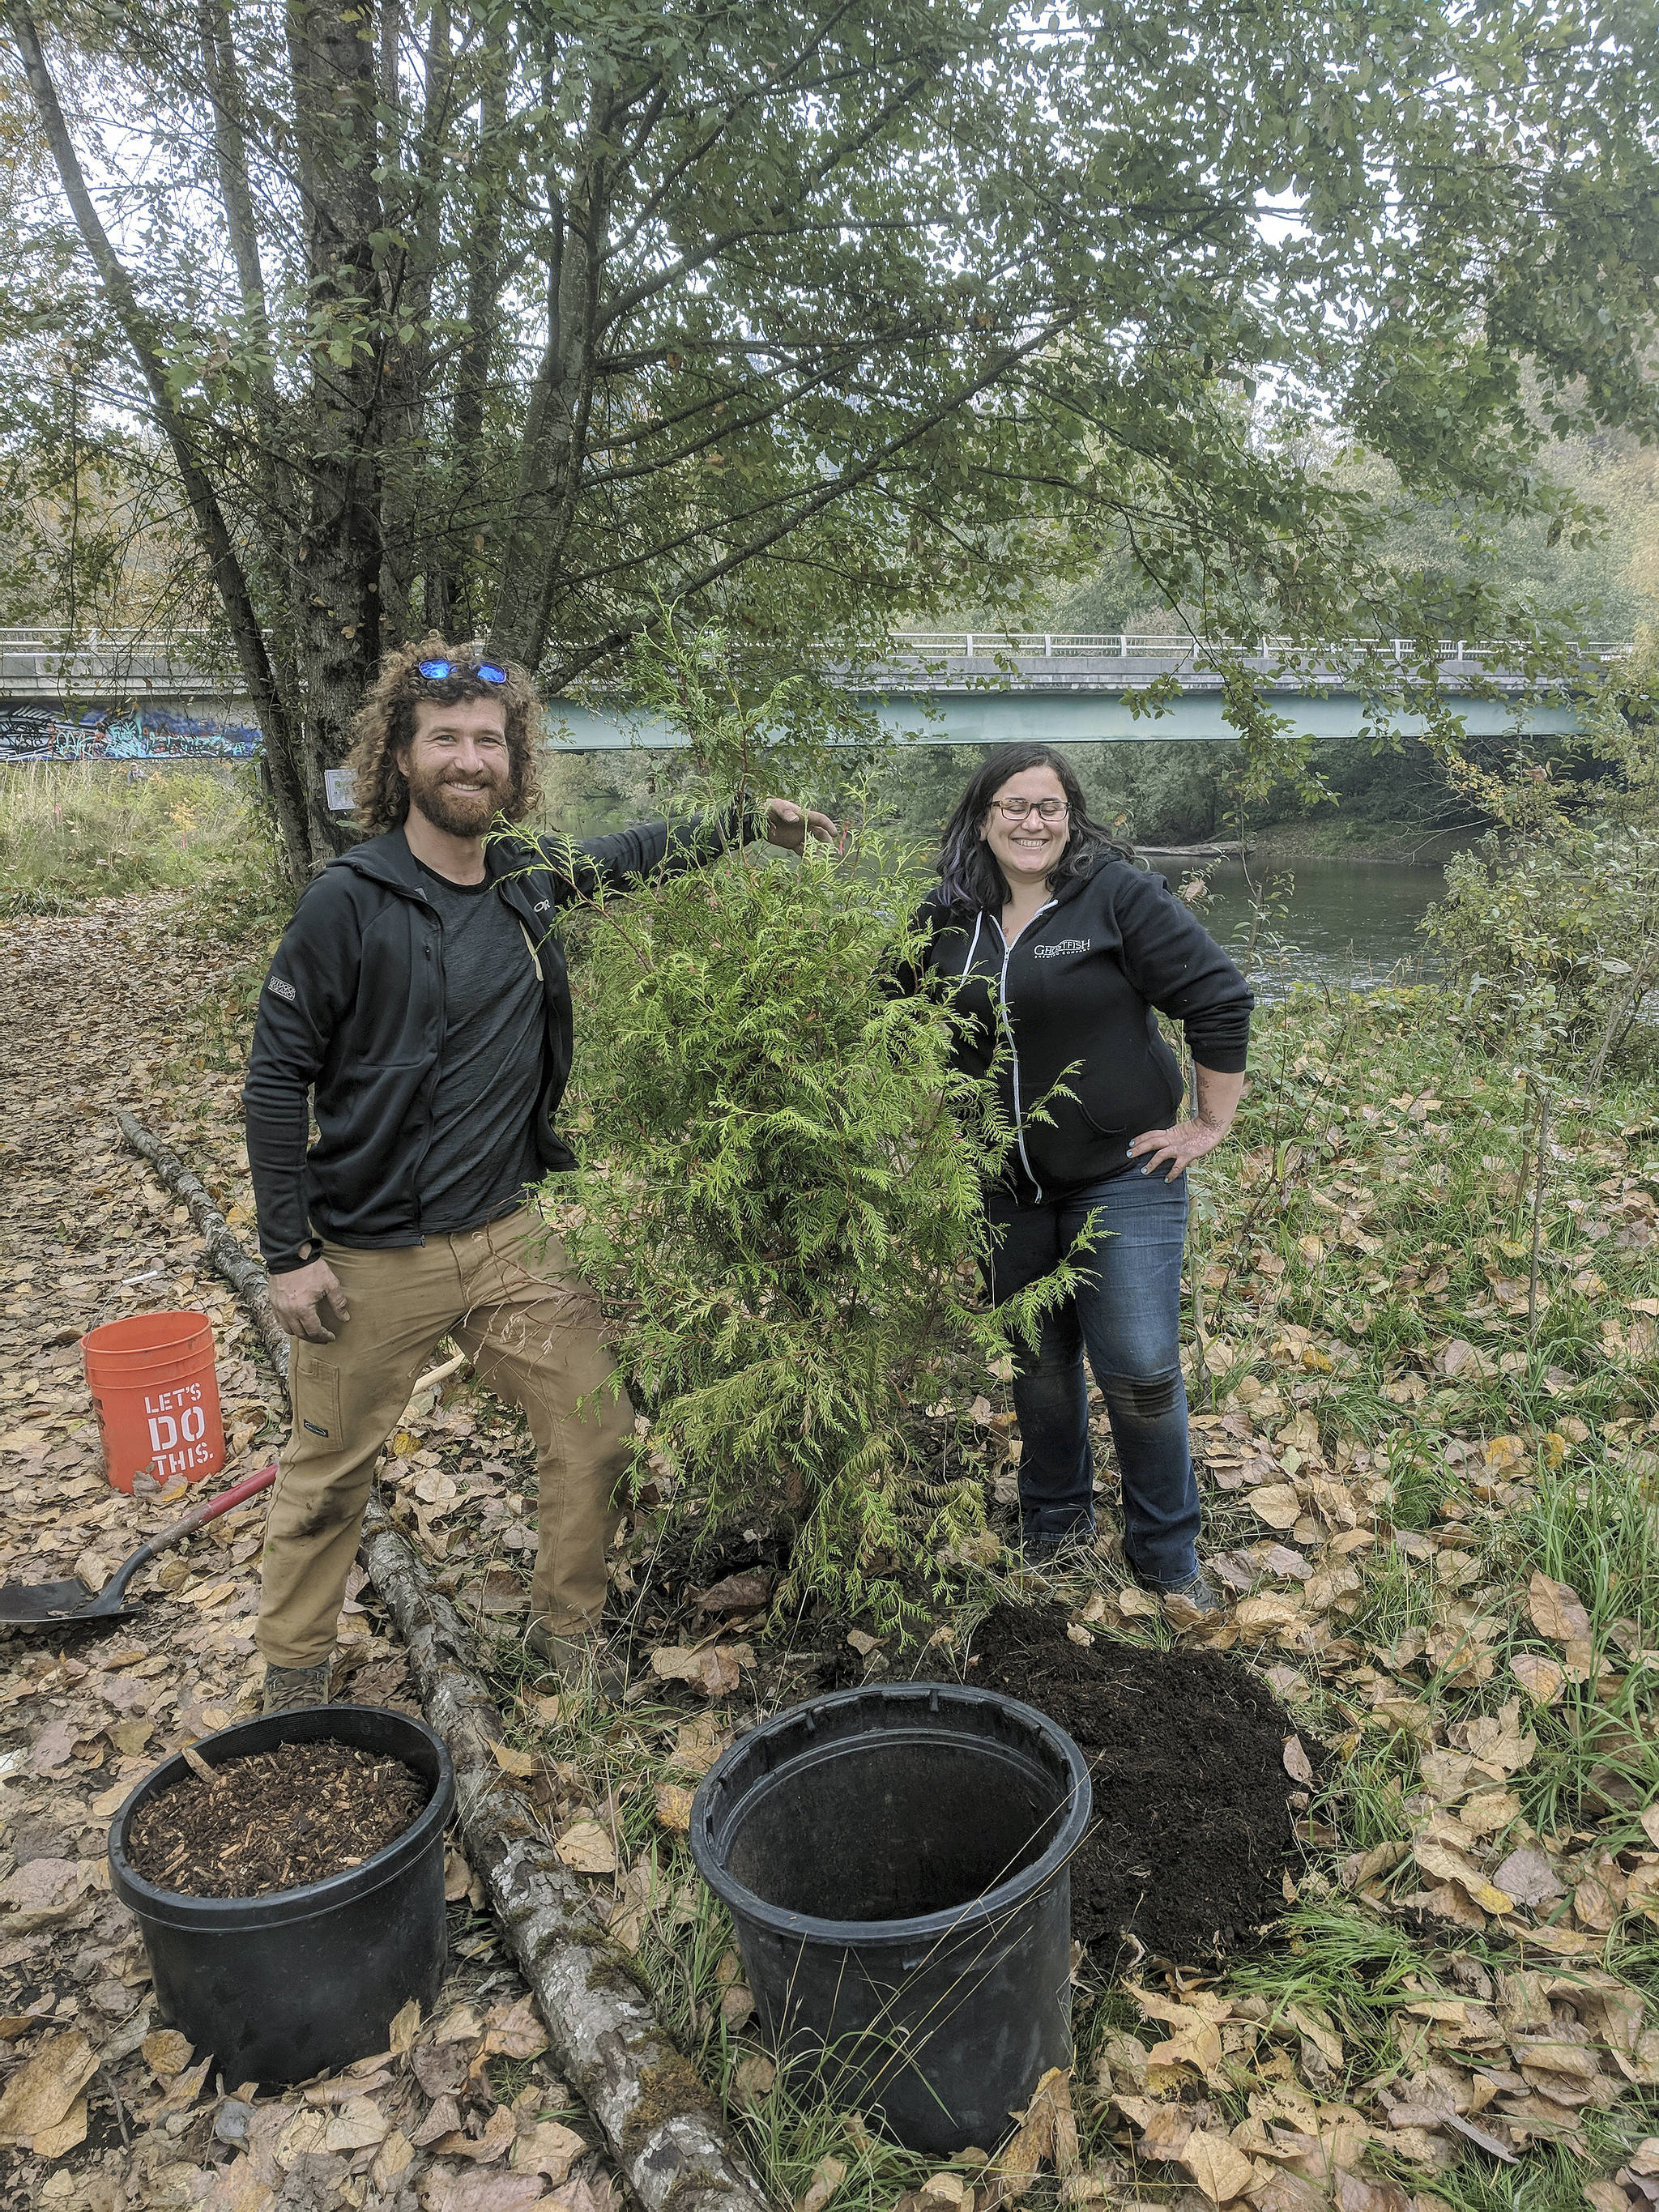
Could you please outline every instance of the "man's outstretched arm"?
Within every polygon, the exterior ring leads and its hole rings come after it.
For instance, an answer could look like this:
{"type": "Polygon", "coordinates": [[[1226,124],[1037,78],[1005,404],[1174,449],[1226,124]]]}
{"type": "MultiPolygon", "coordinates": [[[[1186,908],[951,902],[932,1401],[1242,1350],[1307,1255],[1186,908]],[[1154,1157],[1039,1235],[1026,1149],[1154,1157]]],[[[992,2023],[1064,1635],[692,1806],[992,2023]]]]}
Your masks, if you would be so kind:
{"type": "Polygon", "coordinates": [[[555,838],[539,840],[544,853],[572,900],[625,889],[650,877],[676,874],[708,865],[731,846],[763,840],[789,850],[801,851],[808,836],[820,842],[840,842],[842,832],[829,817],[783,799],[737,803],[719,815],[693,817],[672,826],[665,821],[641,824],[576,844],[555,838]]]}

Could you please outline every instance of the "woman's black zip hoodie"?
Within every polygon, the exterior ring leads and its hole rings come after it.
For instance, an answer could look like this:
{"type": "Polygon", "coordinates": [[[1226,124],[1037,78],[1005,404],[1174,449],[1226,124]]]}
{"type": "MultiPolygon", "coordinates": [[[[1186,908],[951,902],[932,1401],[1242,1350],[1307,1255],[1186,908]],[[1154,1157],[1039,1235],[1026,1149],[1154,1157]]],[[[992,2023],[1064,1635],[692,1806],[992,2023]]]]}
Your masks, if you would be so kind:
{"type": "Polygon", "coordinates": [[[1254,996],[1233,963],[1161,878],[1114,856],[1103,855],[1089,873],[1068,879],[1008,948],[995,913],[945,902],[941,890],[925,902],[915,919],[927,935],[921,972],[951,990],[972,1022],[957,1047],[958,1066],[977,1075],[992,1066],[1001,1024],[1006,1047],[998,1073],[1002,1106],[1017,1133],[1006,1174],[1011,1188],[1026,1202],[1039,1202],[1127,1170],[1131,1139],[1176,1120],[1185,1089],[1180,1066],[1154,1021],[1154,1008],[1182,1023],[1194,1060],[1221,1074],[1244,1070],[1254,996]],[[1073,1097],[1048,1096],[1062,1082],[1073,1097]]]}

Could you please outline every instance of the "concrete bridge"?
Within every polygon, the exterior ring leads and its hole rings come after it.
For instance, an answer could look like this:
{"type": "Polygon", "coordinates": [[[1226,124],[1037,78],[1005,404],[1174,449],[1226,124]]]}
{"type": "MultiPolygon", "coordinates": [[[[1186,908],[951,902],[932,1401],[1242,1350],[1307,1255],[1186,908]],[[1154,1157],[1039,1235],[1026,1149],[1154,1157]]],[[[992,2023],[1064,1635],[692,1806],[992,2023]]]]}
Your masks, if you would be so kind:
{"type": "MultiPolygon", "coordinates": [[[[839,680],[873,707],[883,726],[902,739],[926,744],[1224,741],[1237,736],[1224,718],[1220,658],[1235,659],[1255,676],[1271,708],[1299,732],[1322,738],[1349,738],[1369,733],[1364,712],[1370,693],[1407,672],[1420,657],[1412,640],[1349,641],[1309,656],[1287,639],[1265,638],[1241,646],[1166,634],[911,633],[895,636],[886,657],[874,666],[842,666],[839,680]],[[1160,678],[1177,692],[1159,712],[1132,702],[1160,678]]],[[[1473,734],[1497,734],[1520,726],[1536,734],[1566,733],[1579,726],[1574,702],[1516,671],[1520,648],[1505,641],[1445,640],[1436,647],[1437,682],[1473,734]]],[[[601,697],[555,702],[550,716],[566,726],[562,744],[578,751],[674,743],[659,722],[610,710],[601,697]]],[[[1626,645],[1597,643],[1580,648],[1585,675],[1628,652],[1626,645]]],[[[1420,731],[1425,717],[1403,712],[1394,719],[1403,731],[1420,731]]]]}
{"type": "MultiPolygon", "coordinates": [[[[915,633],[896,635],[878,664],[840,666],[837,680],[872,706],[884,727],[910,743],[968,744],[1039,739],[1048,742],[1225,740],[1236,734],[1223,717],[1221,659],[1233,660],[1253,673],[1268,705],[1297,731],[1322,739],[1366,735],[1366,703],[1420,658],[1412,640],[1346,641],[1310,655],[1281,637],[1230,644],[1170,634],[915,633]],[[1170,697],[1158,712],[1134,702],[1160,679],[1170,697]]],[[[214,665],[205,637],[184,635],[163,641],[96,632],[71,641],[63,630],[0,629],[0,759],[245,757],[258,749],[258,725],[233,669],[214,665]]],[[[1579,726],[1571,694],[1544,688],[1516,668],[1520,648],[1504,641],[1442,640],[1436,649],[1437,683],[1474,735],[1522,728],[1536,734],[1567,733],[1579,726]]],[[[631,714],[600,684],[550,707],[549,738],[559,749],[586,752],[683,743],[661,720],[631,714]]],[[[1620,643],[1586,643],[1579,653],[1586,678],[1629,649],[1620,643]]],[[[1419,730],[1421,715],[1400,713],[1396,726],[1419,730]]]]}

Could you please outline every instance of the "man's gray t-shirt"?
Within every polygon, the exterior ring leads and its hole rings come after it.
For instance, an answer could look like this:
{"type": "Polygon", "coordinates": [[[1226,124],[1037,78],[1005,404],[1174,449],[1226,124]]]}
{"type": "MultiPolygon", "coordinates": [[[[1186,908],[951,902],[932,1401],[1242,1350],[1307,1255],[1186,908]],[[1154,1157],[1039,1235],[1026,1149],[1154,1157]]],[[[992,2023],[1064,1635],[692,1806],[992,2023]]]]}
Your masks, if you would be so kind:
{"type": "Polygon", "coordinates": [[[433,1103],[432,1138],[417,1176],[421,1227],[430,1234],[471,1231],[514,1210],[541,1172],[532,1130],[543,1076],[544,1029],[544,995],[524,930],[491,884],[458,885],[418,862],[429,902],[441,919],[445,1011],[441,1065],[433,1103]]]}

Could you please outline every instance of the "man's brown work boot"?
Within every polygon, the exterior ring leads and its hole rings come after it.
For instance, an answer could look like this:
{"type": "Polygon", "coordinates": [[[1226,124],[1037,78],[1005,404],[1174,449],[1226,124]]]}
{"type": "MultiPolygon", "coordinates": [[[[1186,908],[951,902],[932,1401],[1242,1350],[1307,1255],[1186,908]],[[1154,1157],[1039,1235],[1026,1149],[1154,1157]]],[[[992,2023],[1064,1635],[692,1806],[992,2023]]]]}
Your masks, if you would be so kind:
{"type": "Polygon", "coordinates": [[[326,1661],[311,1668],[287,1668],[268,1664],[265,1669],[262,1711],[266,1715],[329,1703],[332,1662],[326,1661]]]}
{"type": "Polygon", "coordinates": [[[619,1703],[629,1686],[627,1668],[599,1632],[559,1633],[535,1622],[526,1631],[526,1647],[555,1673],[562,1691],[575,1692],[589,1686],[603,1703],[619,1703]]]}

